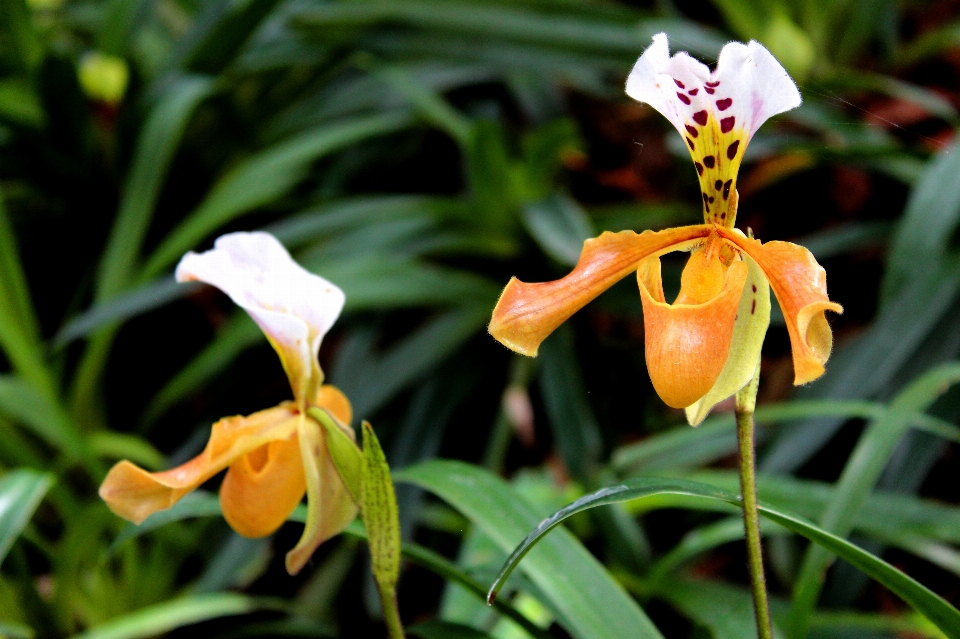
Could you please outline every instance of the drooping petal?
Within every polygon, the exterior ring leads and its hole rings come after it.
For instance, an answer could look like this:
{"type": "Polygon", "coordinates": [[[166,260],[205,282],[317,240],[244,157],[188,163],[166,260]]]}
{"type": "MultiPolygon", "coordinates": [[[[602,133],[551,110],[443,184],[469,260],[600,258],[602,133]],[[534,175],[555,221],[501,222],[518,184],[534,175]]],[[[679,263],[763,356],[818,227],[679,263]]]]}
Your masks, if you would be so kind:
{"type": "Polygon", "coordinates": [[[746,45],[735,42],[728,43],[721,52],[714,72],[682,51],[670,57],[667,37],[663,33],[654,36],[652,45],[641,55],[628,78],[626,93],[637,100],[649,104],[669,119],[684,139],[691,153],[700,181],[705,221],[732,227],[736,214],[736,179],[744,152],[752,136],[764,121],[776,114],[795,108],[801,101],[799,91],[779,62],[761,45],[753,41],[746,45]]]}
{"type": "MultiPolygon", "coordinates": [[[[748,269],[745,263],[737,260],[728,267],[721,287],[713,297],[702,303],[692,304],[677,303],[668,305],[663,299],[658,256],[646,259],[637,271],[644,316],[645,353],[648,372],[656,392],[666,404],[677,409],[691,405],[707,394],[722,372],[731,349],[735,320],[748,269]]],[[[704,268],[698,259],[692,257],[687,267],[696,271],[704,268]]],[[[682,289],[679,299],[691,296],[682,289]]],[[[683,279],[695,280],[697,274],[683,279]]]]}
{"type": "Polygon", "coordinates": [[[787,242],[773,241],[762,244],[757,240],[747,238],[735,231],[720,229],[720,233],[750,256],[764,272],[782,309],[791,342],[795,374],[795,384],[800,385],[815,380],[825,372],[824,366],[832,349],[832,332],[825,316],[827,310],[842,314],[842,306],[830,301],[827,292],[825,271],[806,248],[787,242]]]}
{"type": "MultiPolygon", "coordinates": [[[[244,455],[230,465],[220,489],[220,500],[224,516],[233,529],[243,536],[254,538],[269,535],[282,525],[302,499],[306,489],[306,485],[298,434],[294,433],[286,439],[268,443],[244,455]]],[[[351,403],[340,390],[330,385],[323,385],[319,390],[314,404],[327,410],[343,424],[349,424],[352,417],[351,403]]]]}
{"type": "Polygon", "coordinates": [[[690,247],[708,235],[712,227],[704,224],[636,234],[632,231],[607,232],[586,241],[578,263],[572,271],[562,279],[544,283],[524,283],[512,277],[495,307],[488,329],[491,335],[510,349],[527,356],[536,356],[539,345],[547,336],[574,313],[615,283],[635,270],[644,258],[690,247]]]}
{"type": "Polygon", "coordinates": [[[214,424],[207,445],[201,454],[177,468],[157,473],[150,473],[127,461],[118,462],[109,472],[99,490],[100,496],[116,515],[138,524],[156,511],[167,509],[185,495],[246,454],[272,441],[285,440],[295,433],[299,421],[293,403],[285,402],[279,406],[246,416],[237,416],[225,418],[214,424]]]}
{"type": "Polygon", "coordinates": [[[706,394],[696,402],[684,409],[689,424],[696,427],[703,421],[716,404],[728,398],[745,386],[751,380],[760,357],[763,342],[769,324],[771,307],[769,284],[761,269],[746,253],[743,258],[749,270],[737,311],[730,351],[722,371],[714,384],[706,394]]]}
{"type": "MultiPolygon", "coordinates": [[[[324,434],[318,423],[305,418],[300,421],[298,431],[303,467],[306,477],[308,506],[307,519],[302,536],[297,545],[286,555],[286,567],[289,574],[295,575],[305,566],[316,549],[322,542],[339,533],[355,518],[358,512],[357,506],[351,498],[328,452],[324,434]]],[[[353,436],[351,428],[348,433],[353,436]]]]}
{"type": "Polygon", "coordinates": [[[339,315],[344,304],[344,293],[330,282],[305,270],[294,261],[284,247],[272,235],[263,232],[226,234],[216,240],[214,249],[200,254],[190,252],[183,257],[176,270],[176,279],[181,282],[199,280],[217,287],[251,315],[264,332],[279,355],[290,380],[297,403],[302,409],[313,398],[323,378],[317,359],[321,340],[339,315]]]}

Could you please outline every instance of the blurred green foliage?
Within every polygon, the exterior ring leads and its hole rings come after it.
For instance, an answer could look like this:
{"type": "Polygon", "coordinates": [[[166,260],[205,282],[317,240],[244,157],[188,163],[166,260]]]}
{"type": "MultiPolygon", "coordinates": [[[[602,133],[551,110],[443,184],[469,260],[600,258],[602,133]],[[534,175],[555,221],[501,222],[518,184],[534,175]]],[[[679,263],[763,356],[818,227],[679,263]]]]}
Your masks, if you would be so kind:
{"type": "MultiPolygon", "coordinates": [[[[545,343],[537,360],[515,358],[484,334],[489,314],[506,279],[553,280],[575,263],[583,239],[605,230],[657,228],[699,219],[699,189],[685,151],[665,120],[622,95],[626,73],[657,31],[710,64],[727,39],[758,39],[780,58],[800,84],[805,104],[764,127],[751,144],[740,180],[740,219],[761,239],[791,239],[809,247],[828,270],[831,294],[847,311],[833,323],[838,346],[822,381],[793,391],[786,331],[775,321],[765,346],[761,390],[760,499],[817,523],[822,539],[844,538],[894,565],[955,606],[960,600],[960,488],[957,482],[960,403],[949,363],[960,356],[960,156],[953,141],[960,103],[960,18],[947,0],[713,0],[287,0],[0,0],[0,581],[0,637],[141,637],[206,631],[214,636],[373,636],[383,631],[357,528],[323,546],[302,576],[287,578],[281,560],[300,524],[291,522],[269,540],[244,540],[228,530],[211,495],[202,492],[135,529],[111,514],[95,495],[108,466],[124,457],[153,470],[181,463],[199,451],[214,420],[287,399],[286,379],[257,327],[215,290],[173,283],[170,270],[185,251],[205,249],[223,231],[263,228],[275,233],[303,265],[340,285],[347,294],[347,310],[320,352],[328,378],[351,398],[357,417],[373,421],[392,468],[401,469],[397,493],[407,561],[398,588],[403,617],[420,637],[746,637],[754,633],[739,524],[726,510],[690,511],[684,497],[659,497],[577,513],[526,558],[492,609],[481,600],[508,553],[538,521],[577,497],[625,478],[656,475],[735,489],[733,419],[722,411],[695,430],[655,398],[644,369],[640,304],[631,282],[613,288],[545,343]]],[[[929,621],[844,561],[827,568],[842,541],[825,550],[774,524],[766,530],[775,619],[787,637],[943,637],[929,621]]],[[[677,285],[680,264],[664,260],[665,281],[677,285]]]]}

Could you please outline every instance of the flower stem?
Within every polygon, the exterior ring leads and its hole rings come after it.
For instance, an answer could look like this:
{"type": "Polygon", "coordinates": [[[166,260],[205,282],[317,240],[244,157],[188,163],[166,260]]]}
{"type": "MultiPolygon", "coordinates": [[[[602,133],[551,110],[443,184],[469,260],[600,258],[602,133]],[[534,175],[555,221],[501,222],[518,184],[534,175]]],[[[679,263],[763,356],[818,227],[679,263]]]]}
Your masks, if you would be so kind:
{"type": "Polygon", "coordinates": [[[736,397],[736,416],[739,451],[739,467],[744,525],[748,557],[748,563],[757,629],[759,639],[772,639],[773,634],[763,566],[756,486],[755,451],[755,433],[754,414],[759,378],[756,373],[753,379],[736,397]]]}
{"type": "Polygon", "coordinates": [[[405,639],[405,635],[399,613],[395,588],[389,584],[377,582],[377,587],[379,592],[384,619],[388,632],[389,639],[405,639]]]}

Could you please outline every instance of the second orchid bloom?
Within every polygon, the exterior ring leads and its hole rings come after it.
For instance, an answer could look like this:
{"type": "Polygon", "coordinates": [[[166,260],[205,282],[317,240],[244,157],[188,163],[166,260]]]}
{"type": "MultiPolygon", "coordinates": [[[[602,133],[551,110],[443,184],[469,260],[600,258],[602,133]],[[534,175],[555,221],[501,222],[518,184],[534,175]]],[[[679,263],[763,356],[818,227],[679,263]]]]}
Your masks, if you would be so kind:
{"type": "Polygon", "coordinates": [[[307,493],[308,509],[306,526],[298,544],[286,556],[286,568],[293,575],[301,570],[320,543],[341,531],[357,516],[357,506],[349,495],[329,453],[322,428],[305,414],[311,406],[324,409],[352,440],[351,404],[337,388],[324,384],[317,358],[321,340],[339,315],[345,302],[341,289],[297,265],[274,236],[262,233],[234,233],[218,238],[213,249],[202,254],[188,253],[179,264],[175,275],[180,282],[198,280],[218,287],[253,317],[277,352],[292,386],[294,400],[247,416],[226,417],[214,424],[207,445],[200,455],[177,468],[152,474],[125,460],[113,466],[100,488],[100,495],[117,515],[139,524],[153,513],[167,508],[226,468],[219,496],[224,516],[233,529],[247,537],[264,537],[280,527],[307,493]]]}
{"type": "Polygon", "coordinates": [[[574,271],[558,281],[530,284],[511,278],[495,309],[488,329],[496,339],[518,353],[535,356],[540,343],[565,320],[623,277],[636,272],[644,314],[646,363],[655,390],[667,405],[685,409],[689,423],[699,425],[714,405],[742,389],[754,377],[770,315],[770,287],[781,305],[791,341],[796,385],[821,377],[832,347],[832,334],[824,312],[842,312],[842,308],[828,299],[825,272],[806,248],[786,242],[758,242],[734,228],[738,199],[735,180],[750,138],[767,118],[798,106],[802,100],[796,86],[776,59],[759,43],[729,43],[723,48],[714,71],[682,52],[670,57],[666,34],[658,34],[636,64],[627,81],[627,94],[650,105],[670,120],[690,150],[700,183],[705,223],[659,231],[605,233],[586,242],[574,271]],[[660,272],[660,255],[675,251],[692,252],[682,274],[680,293],[671,305],[665,301],[660,272]]]}

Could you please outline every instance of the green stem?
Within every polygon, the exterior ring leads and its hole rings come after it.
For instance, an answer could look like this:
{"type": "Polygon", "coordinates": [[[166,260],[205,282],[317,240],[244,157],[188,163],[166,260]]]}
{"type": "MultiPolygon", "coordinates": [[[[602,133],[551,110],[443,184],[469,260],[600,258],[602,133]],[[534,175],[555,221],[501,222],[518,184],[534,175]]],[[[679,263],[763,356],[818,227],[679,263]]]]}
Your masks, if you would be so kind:
{"type": "Polygon", "coordinates": [[[390,584],[376,582],[379,593],[385,622],[388,632],[389,639],[405,639],[405,635],[399,613],[396,592],[394,586],[390,584]]]}
{"type": "Polygon", "coordinates": [[[758,635],[759,639],[773,639],[772,626],[763,565],[756,485],[755,450],[755,435],[754,412],[759,378],[756,374],[752,381],[736,395],[736,415],[739,455],[739,469],[742,499],[742,505],[751,587],[758,635]]]}

